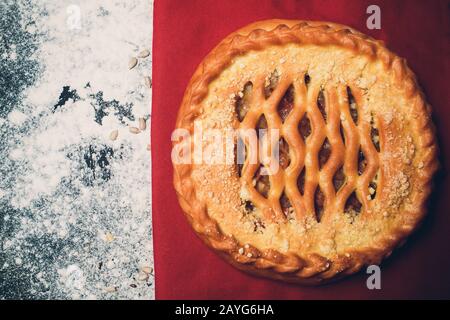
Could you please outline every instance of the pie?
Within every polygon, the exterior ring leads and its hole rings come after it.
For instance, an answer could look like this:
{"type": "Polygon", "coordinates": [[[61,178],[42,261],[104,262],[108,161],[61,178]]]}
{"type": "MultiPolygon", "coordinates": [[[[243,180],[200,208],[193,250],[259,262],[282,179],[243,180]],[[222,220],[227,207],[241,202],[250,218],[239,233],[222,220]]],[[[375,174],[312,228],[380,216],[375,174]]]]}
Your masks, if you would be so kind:
{"type": "Polygon", "coordinates": [[[199,65],[188,85],[178,113],[176,128],[185,134],[173,139],[172,155],[185,156],[185,161],[174,161],[174,185],[182,208],[192,227],[204,242],[237,268],[265,277],[303,284],[320,284],[352,274],[369,265],[379,264],[416,229],[426,214],[426,201],[431,191],[432,177],[438,167],[436,142],[430,107],[405,61],[388,50],[382,43],[346,26],[334,23],[286,20],[269,20],[254,23],[229,35],[216,46],[199,65]],[[255,130],[257,150],[238,134],[229,135],[242,129],[255,130]],[[269,130],[278,133],[277,144],[270,144],[269,130]],[[212,139],[210,134],[195,137],[196,128],[216,134],[212,139]],[[209,154],[209,160],[197,161],[198,152],[209,154]],[[258,151],[268,150],[266,160],[258,151]],[[244,160],[242,164],[237,161],[239,154],[244,160]]]}

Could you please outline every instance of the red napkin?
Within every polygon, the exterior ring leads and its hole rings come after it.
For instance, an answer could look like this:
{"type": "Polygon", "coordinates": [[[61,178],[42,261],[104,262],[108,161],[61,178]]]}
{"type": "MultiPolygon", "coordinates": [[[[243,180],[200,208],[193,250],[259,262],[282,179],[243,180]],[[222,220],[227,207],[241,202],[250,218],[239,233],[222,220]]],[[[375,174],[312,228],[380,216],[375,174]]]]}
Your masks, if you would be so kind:
{"type": "Polygon", "coordinates": [[[381,290],[369,290],[366,286],[367,273],[363,272],[333,284],[320,287],[302,287],[254,277],[243,273],[230,266],[206,247],[192,231],[179,206],[172,183],[171,146],[170,139],[179,105],[189,80],[196,67],[210,50],[224,37],[237,29],[257,20],[277,18],[332,21],[348,25],[376,38],[384,40],[390,49],[407,59],[411,67],[416,73],[433,107],[440,143],[443,167],[450,167],[450,139],[446,128],[450,128],[448,83],[449,51],[448,32],[449,28],[448,1],[312,1],[276,1],[254,0],[231,1],[193,0],[185,1],[166,0],[155,1],[154,16],[152,144],[153,178],[153,219],[156,291],[156,299],[292,299],[443,298],[450,298],[450,223],[448,191],[450,187],[450,179],[441,173],[430,206],[430,213],[421,229],[409,239],[408,243],[382,264],[381,290]],[[376,3],[381,9],[381,30],[368,30],[366,26],[366,7],[376,3]]]}

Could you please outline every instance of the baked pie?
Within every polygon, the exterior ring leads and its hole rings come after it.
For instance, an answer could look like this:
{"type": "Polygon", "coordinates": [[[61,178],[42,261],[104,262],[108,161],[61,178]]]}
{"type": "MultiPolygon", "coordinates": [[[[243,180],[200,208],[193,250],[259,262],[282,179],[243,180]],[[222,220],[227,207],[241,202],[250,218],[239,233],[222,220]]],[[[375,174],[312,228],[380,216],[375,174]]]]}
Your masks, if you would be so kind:
{"type": "Polygon", "coordinates": [[[305,284],[318,284],[354,273],[367,265],[378,264],[416,228],[426,213],[426,200],[431,190],[432,177],[438,166],[436,141],[429,106],[405,60],[390,52],[382,43],[346,26],[327,22],[270,20],[254,23],[231,34],[210,52],[196,70],[186,90],[175,126],[182,134],[174,135],[172,158],[185,159],[174,161],[174,183],[181,206],[196,233],[212,248],[237,268],[267,277],[305,284]],[[242,137],[241,132],[250,132],[248,139],[242,137]],[[276,132],[274,145],[270,131],[276,132]]]}

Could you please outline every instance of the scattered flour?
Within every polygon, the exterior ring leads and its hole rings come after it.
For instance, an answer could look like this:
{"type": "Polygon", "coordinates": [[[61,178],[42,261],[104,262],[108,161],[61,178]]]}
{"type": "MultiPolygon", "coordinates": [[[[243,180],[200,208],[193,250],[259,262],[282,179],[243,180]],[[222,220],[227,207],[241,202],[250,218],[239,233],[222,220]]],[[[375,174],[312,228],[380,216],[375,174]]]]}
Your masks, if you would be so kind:
{"type": "Polygon", "coordinates": [[[9,122],[13,125],[19,126],[23,124],[27,118],[27,116],[23,113],[19,111],[15,110],[11,111],[8,117],[9,122]]]}
{"type": "MultiPolygon", "coordinates": [[[[31,34],[43,33],[38,50],[32,55],[42,67],[35,84],[25,89],[22,100],[8,115],[6,119],[0,118],[0,135],[5,138],[0,145],[0,221],[7,231],[0,233],[0,273],[4,274],[7,281],[0,283],[0,298],[139,299],[154,299],[153,273],[147,277],[140,276],[142,267],[153,267],[153,250],[151,220],[151,194],[150,153],[145,149],[150,140],[150,114],[151,92],[145,85],[143,77],[151,74],[151,56],[141,61],[137,67],[130,71],[127,66],[129,58],[137,55],[140,50],[151,48],[153,0],[109,1],[40,1],[36,10],[27,0],[21,0],[19,8],[32,17],[22,24],[24,32],[31,34]],[[139,117],[147,118],[147,130],[137,135],[129,133],[128,126],[137,124],[139,117]],[[73,28],[74,2],[79,11],[79,28],[73,28]],[[116,141],[109,140],[110,131],[119,129],[119,135],[116,141]]],[[[5,59],[21,61],[16,52],[17,48],[13,47],[5,59]]]]}

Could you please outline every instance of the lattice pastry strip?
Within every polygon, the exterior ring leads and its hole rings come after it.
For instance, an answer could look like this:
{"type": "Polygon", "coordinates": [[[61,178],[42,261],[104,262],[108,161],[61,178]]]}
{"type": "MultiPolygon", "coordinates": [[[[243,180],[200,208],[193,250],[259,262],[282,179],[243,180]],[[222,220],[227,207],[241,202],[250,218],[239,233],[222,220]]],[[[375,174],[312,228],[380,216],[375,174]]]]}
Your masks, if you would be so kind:
{"type": "Polygon", "coordinates": [[[299,77],[293,80],[294,99],[293,100],[293,107],[285,121],[282,132],[282,134],[289,146],[289,149],[291,161],[289,167],[287,167],[284,173],[285,175],[285,192],[294,210],[296,219],[300,219],[306,216],[306,209],[303,197],[298,188],[298,178],[304,168],[305,164],[304,154],[306,150],[306,146],[302,138],[298,129],[298,126],[301,120],[306,114],[306,85],[303,78],[299,77]]]}

